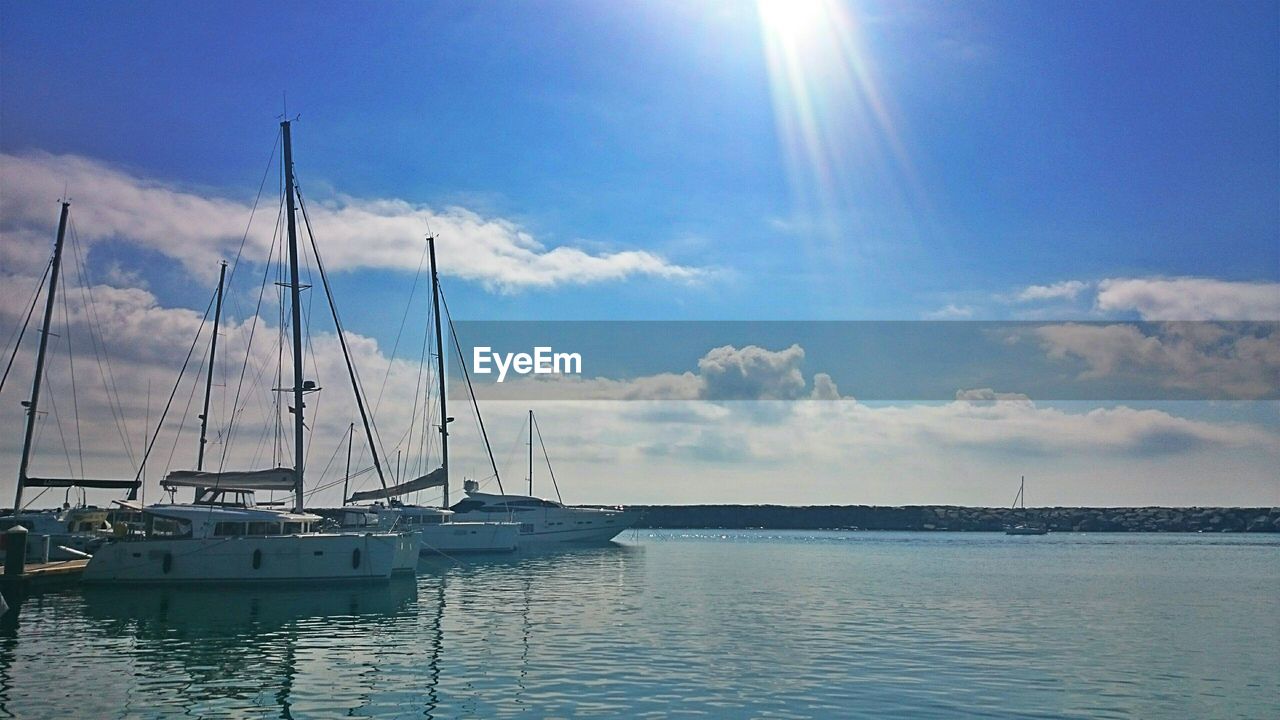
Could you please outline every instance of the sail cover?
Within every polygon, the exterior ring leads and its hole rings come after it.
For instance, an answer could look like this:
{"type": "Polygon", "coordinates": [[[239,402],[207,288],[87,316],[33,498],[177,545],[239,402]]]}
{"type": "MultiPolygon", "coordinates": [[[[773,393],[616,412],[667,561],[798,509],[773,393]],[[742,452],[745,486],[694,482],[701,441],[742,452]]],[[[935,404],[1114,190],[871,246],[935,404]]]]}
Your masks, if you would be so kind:
{"type": "Polygon", "coordinates": [[[383,489],[379,489],[354,493],[349,500],[355,502],[395,497],[416,491],[445,485],[446,479],[445,469],[441,467],[429,473],[410,481],[383,489]]]}
{"type": "Polygon", "coordinates": [[[292,490],[295,486],[295,474],[293,469],[277,467],[270,470],[209,472],[183,470],[170,472],[161,483],[166,488],[181,487],[191,487],[214,488],[224,490],[292,490]]]}
{"type": "Polygon", "coordinates": [[[42,478],[30,477],[25,479],[24,485],[31,487],[49,487],[53,488],[68,487],[96,488],[101,489],[130,489],[139,485],[137,480],[97,479],[73,478],[42,478]]]}

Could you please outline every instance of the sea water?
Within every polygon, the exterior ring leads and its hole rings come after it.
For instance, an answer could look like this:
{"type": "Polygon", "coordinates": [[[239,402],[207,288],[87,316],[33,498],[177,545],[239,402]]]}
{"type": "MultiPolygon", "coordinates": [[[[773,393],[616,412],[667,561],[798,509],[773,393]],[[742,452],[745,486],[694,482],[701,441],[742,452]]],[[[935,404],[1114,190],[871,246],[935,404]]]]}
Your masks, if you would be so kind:
{"type": "Polygon", "coordinates": [[[290,589],[74,589],[32,597],[0,641],[0,715],[26,718],[287,717],[465,718],[619,717],[836,718],[843,717],[1280,718],[1280,536],[1245,535],[1050,534],[1039,538],[970,533],[819,532],[669,530],[627,532],[612,546],[423,564],[417,576],[379,587],[313,587],[290,589]]]}

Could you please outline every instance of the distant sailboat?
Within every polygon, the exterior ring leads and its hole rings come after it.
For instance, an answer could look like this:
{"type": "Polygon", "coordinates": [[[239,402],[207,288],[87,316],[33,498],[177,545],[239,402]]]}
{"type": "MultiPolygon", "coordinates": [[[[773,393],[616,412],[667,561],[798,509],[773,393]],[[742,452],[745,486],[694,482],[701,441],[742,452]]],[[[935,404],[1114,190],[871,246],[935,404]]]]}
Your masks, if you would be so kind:
{"type": "Polygon", "coordinates": [[[1011,509],[1015,511],[1022,509],[1024,519],[1016,524],[1006,525],[1005,531],[1007,535],[1043,535],[1049,532],[1048,528],[1042,523],[1033,523],[1025,520],[1025,476],[1022,476],[1020,486],[1011,509]]]}

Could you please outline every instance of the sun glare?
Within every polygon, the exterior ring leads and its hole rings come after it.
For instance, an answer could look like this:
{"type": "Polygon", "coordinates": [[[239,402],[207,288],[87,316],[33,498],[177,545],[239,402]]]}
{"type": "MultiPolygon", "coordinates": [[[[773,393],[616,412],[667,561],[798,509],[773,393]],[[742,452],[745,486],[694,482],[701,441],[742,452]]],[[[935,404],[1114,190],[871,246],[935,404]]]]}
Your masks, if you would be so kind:
{"type": "Polygon", "coordinates": [[[794,41],[799,41],[820,29],[822,19],[826,12],[826,3],[822,0],[759,0],[758,10],[762,26],[779,37],[794,41]]]}
{"type": "MultiPolygon", "coordinates": [[[[917,193],[909,163],[872,64],[853,3],[830,0],[757,0],[757,11],[768,70],[777,132],[799,216],[826,241],[825,247],[813,247],[818,262],[859,256],[859,248],[850,245],[852,238],[866,235],[850,225],[849,216],[872,197],[882,198],[885,186],[895,189],[906,207],[917,193]]],[[[820,240],[810,233],[811,242],[820,240]]]]}

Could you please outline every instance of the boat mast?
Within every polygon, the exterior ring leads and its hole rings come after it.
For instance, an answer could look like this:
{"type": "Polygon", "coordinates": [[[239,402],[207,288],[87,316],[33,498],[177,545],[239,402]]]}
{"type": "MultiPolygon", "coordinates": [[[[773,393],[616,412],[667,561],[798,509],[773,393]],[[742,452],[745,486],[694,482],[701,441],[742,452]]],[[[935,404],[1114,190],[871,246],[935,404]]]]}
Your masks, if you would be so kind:
{"type": "Polygon", "coordinates": [[[350,476],[350,469],[354,428],[354,422],[349,424],[348,441],[348,447],[347,451],[346,468],[344,479],[343,501],[344,505],[349,497],[348,493],[350,476]]]}
{"type": "Polygon", "coordinates": [[[293,165],[291,149],[290,121],[285,120],[280,123],[282,129],[290,273],[290,287],[292,322],[292,339],[294,386],[293,385],[295,452],[295,512],[302,513],[304,509],[303,482],[305,446],[304,441],[303,363],[302,348],[302,320],[300,302],[300,288],[293,165]]]}
{"type": "Polygon", "coordinates": [[[533,497],[533,410],[530,409],[528,415],[529,434],[528,441],[528,492],[529,496],[533,497]]]}
{"type": "MultiPolygon", "coordinates": [[[[203,471],[204,458],[207,441],[207,428],[211,390],[214,373],[214,363],[216,356],[216,348],[223,298],[224,285],[227,266],[227,262],[221,262],[220,273],[216,298],[215,311],[208,367],[206,379],[202,413],[199,417],[201,421],[197,463],[197,471],[203,471]]],[[[201,490],[197,487],[196,492],[198,497],[201,490]]]]}
{"type": "Polygon", "coordinates": [[[442,467],[444,478],[443,485],[442,506],[449,507],[448,426],[451,420],[447,413],[445,367],[445,356],[442,335],[442,327],[440,307],[440,293],[434,240],[434,236],[427,236],[429,250],[432,280],[432,289],[434,320],[434,328],[437,352],[437,372],[439,399],[441,418],[440,422],[442,467]]]}
{"type": "Polygon", "coordinates": [[[69,202],[63,200],[52,262],[49,287],[38,350],[33,384],[30,399],[27,403],[27,419],[16,487],[13,515],[16,517],[21,514],[23,490],[28,477],[28,469],[38,408],[38,402],[43,376],[47,346],[55,303],[55,296],[69,212],[69,202]]]}

